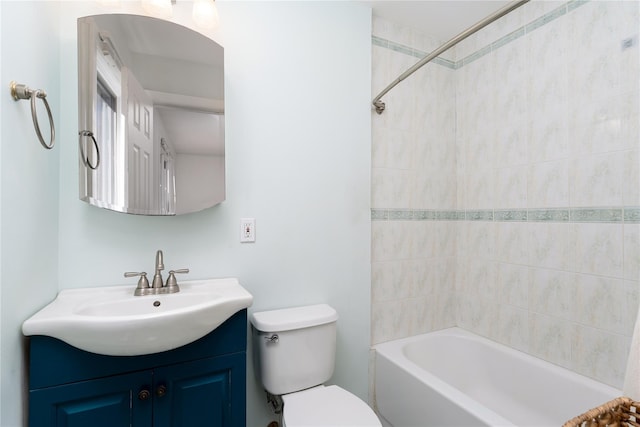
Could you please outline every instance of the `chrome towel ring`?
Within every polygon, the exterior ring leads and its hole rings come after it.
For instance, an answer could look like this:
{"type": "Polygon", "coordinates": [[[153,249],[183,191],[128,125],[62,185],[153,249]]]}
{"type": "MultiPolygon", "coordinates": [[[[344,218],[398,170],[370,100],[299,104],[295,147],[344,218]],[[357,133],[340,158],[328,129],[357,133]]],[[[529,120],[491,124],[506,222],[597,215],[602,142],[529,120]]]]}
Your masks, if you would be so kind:
{"type": "Polygon", "coordinates": [[[54,122],[49,104],[46,98],[47,94],[44,90],[38,89],[34,90],[22,84],[17,84],[14,80],[10,84],[10,90],[12,98],[16,101],[23,99],[31,99],[31,110],[34,127],[39,140],[42,146],[46,149],[53,149],[55,142],[55,129],[54,122]],[[48,145],[43,138],[39,125],[36,108],[36,101],[38,98],[42,100],[46,108],[49,120],[50,128],[50,140],[48,145]]]}
{"type": "Polygon", "coordinates": [[[94,170],[99,166],[100,162],[100,152],[98,144],[93,132],[88,130],[84,130],[79,132],[79,146],[83,163],[87,168],[94,170]],[[91,164],[84,148],[82,137],[89,137],[92,139],[94,146],[96,150],[96,160],[95,165],[91,164]]]}

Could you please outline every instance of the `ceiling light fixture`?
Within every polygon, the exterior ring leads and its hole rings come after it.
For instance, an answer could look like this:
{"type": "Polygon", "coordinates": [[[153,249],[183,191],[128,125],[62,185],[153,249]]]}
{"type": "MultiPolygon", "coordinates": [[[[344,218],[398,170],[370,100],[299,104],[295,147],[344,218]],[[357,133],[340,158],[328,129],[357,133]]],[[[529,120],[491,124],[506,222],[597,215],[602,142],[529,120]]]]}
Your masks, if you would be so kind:
{"type": "Polygon", "coordinates": [[[98,2],[102,7],[111,8],[120,8],[120,0],[98,0],[98,2]]]}
{"type": "MultiPolygon", "coordinates": [[[[215,4],[215,0],[194,0],[192,17],[197,27],[204,29],[211,30],[217,28],[219,24],[218,12],[215,4]]],[[[150,15],[160,18],[167,19],[171,18],[173,14],[173,5],[177,0],[141,0],[143,10],[150,15]]]]}
{"type": "Polygon", "coordinates": [[[143,10],[150,15],[160,18],[167,19],[171,18],[173,14],[172,4],[172,0],[141,0],[143,10]]]}
{"type": "Polygon", "coordinates": [[[206,29],[214,29],[218,27],[219,23],[219,18],[217,9],[215,4],[215,0],[195,0],[192,15],[194,21],[198,27],[206,29]]]}

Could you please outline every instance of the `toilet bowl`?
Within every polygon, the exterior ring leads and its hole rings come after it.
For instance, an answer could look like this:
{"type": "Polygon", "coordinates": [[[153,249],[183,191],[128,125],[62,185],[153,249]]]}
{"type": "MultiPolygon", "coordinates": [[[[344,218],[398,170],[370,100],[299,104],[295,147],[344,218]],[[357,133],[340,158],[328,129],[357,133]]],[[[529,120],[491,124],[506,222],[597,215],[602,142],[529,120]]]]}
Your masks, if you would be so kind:
{"type": "Polygon", "coordinates": [[[358,426],[375,427],[381,426],[379,419],[368,405],[356,396],[335,385],[327,386],[322,385],[310,389],[281,396],[284,402],[283,421],[283,427],[322,427],[333,426],[354,427],[358,426]]]}
{"type": "Polygon", "coordinates": [[[253,313],[251,317],[253,348],[253,357],[256,375],[268,393],[281,397],[283,402],[283,427],[381,427],[381,423],[371,408],[363,401],[351,393],[335,385],[325,386],[324,383],[330,379],[334,371],[335,361],[337,312],[331,307],[324,304],[253,313]]]}

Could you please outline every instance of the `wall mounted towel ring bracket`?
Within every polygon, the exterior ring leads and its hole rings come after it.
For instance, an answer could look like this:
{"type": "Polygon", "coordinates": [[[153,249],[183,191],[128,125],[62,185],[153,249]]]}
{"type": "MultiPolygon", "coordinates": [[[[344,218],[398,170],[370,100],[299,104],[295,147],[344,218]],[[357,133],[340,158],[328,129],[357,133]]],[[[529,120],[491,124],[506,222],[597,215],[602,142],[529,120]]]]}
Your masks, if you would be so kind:
{"type": "Polygon", "coordinates": [[[16,101],[23,99],[31,99],[31,110],[34,127],[39,140],[43,147],[47,149],[53,148],[55,141],[55,129],[54,122],[49,104],[46,98],[46,91],[39,89],[33,90],[25,85],[16,83],[14,80],[10,84],[10,90],[12,98],[16,101]],[[46,143],[41,132],[38,121],[36,107],[36,101],[38,98],[42,99],[47,111],[50,127],[50,139],[49,144],[46,143]]]}

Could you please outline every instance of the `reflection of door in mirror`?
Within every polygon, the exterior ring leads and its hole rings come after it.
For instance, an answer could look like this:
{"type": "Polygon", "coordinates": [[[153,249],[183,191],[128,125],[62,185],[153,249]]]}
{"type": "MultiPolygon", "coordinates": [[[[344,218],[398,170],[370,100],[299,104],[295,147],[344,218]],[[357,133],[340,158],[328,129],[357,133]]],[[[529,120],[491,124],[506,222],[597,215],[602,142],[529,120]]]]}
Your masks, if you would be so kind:
{"type": "Polygon", "coordinates": [[[154,191],[155,187],[154,182],[154,145],[152,136],[153,122],[153,106],[151,100],[133,74],[127,67],[123,67],[122,73],[126,95],[122,96],[127,100],[126,150],[128,170],[125,181],[128,201],[128,212],[139,213],[155,212],[157,209],[154,191]]]}

